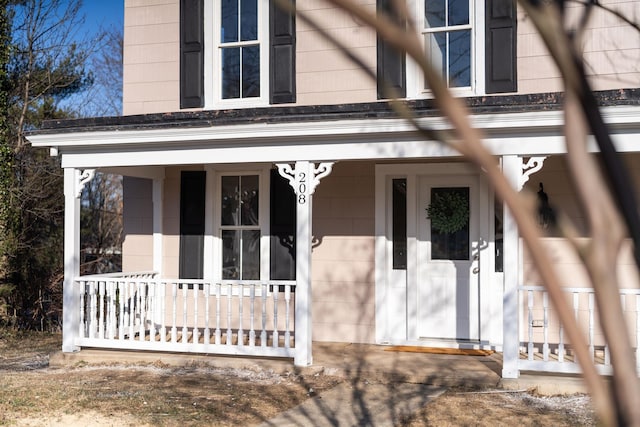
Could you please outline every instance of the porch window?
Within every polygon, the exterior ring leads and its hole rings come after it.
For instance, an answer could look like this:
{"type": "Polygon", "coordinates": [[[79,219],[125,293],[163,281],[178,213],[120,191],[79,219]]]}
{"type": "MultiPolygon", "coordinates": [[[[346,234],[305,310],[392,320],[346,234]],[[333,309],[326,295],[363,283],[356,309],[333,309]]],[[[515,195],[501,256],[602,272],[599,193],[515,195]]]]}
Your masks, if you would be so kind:
{"type": "Polygon", "coordinates": [[[259,175],[254,175],[221,176],[221,216],[220,233],[222,240],[222,278],[230,280],[260,280],[260,254],[261,250],[260,243],[261,234],[259,214],[259,175]]]}

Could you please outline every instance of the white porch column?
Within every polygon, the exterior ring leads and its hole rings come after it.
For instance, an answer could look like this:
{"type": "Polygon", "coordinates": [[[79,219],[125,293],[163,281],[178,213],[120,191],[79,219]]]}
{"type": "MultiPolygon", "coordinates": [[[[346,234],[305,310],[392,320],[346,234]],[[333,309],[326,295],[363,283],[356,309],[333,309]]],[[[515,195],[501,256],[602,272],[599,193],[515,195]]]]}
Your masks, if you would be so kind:
{"type": "Polygon", "coordinates": [[[308,366],[312,364],[312,299],[311,266],[312,220],[312,195],[321,178],[330,175],[333,163],[321,163],[317,166],[307,161],[297,161],[293,170],[289,164],[277,164],[280,175],[287,179],[294,190],[297,202],[296,247],[295,337],[295,351],[294,365],[299,366],[308,366]]]}
{"type": "Polygon", "coordinates": [[[79,350],[75,343],[79,334],[80,320],[80,311],[79,290],[75,285],[74,280],[80,273],[80,196],[85,183],[92,179],[94,174],[94,170],[86,170],[81,173],[79,169],[69,168],[64,168],[64,177],[65,214],[64,225],[64,270],[63,293],[63,335],[62,352],[74,352],[79,350]]]}
{"type": "MultiPolygon", "coordinates": [[[[519,350],[519,325],[518,304],[519,250],[517,225],[509,209],[505,204],[503,216],[503,253],[504,283],[503,306],[503,363],[502,378],[519,378],[518,366],[519,350]]],[[[520,157],[514,155],[502,156],[502,168],[504,174],[514,189],[519,190],[522,173],[522,162],[520,157]]]]}
{"type": "MultiPolygon", "coordinates": [[[[503,223],[503,249],[504,283],[503,306],[503,365],[502,378],[519,378],[518,364],[519,354],[519,301],[518,290],[521,266],[519,250],[519,234],[516,222],[509,210],[505,204],[503,223]]],[[[547,156],[530,157],[525,164],[523,158],[513,155],[502,156],[502,167],[503,173],[516,191],[520,191],[531,175],[540,171],[547,156]]]]}
{"type": "Polygon", "coordinates": [[[163,202],[164,180],[163,178],[154,178],[153,181],[152,193],[153,215],[153,270],[162,276],[163,262],[163,202]]]}

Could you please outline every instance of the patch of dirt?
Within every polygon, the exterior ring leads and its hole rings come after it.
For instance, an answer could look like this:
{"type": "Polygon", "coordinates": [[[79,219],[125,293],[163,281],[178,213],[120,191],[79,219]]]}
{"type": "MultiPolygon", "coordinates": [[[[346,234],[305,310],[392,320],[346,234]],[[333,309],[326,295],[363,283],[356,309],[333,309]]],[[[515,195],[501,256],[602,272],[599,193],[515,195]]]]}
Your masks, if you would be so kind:
{"type": "MultiPolygon", "coordinates": [[[[333,387],[344,380],[327,374],[304,375],[279,375],[274,372],[226,369],[197,366],[178,368],[156,365],[81,366],[59,369],[48,368],[49,354],[60,349],[61,336],[35,333],[17,333],[0,329],[0,425],[31,426],[47,425],[52,426],[218,426],[257,425],[317,394],[333,387]]],[[[485,392],[458,390],[449,390],[402,424],[409,427],[474,425],[478,426],[517,425],[556,426],[595,425],[589,398],[584,396],[544,397],[525,393],[485,392]]]]}
{"type": "Polygon", "coordinates": [[[410,427],[435,426],[517,426],[593,426],[597,425],[589,396],[584,395],[562,396],[537,396],[531,393],[523,392],[509,392],[500,390],[473,392],[450,390],[436,399],[404,423],[403,426],[410,427]]]}

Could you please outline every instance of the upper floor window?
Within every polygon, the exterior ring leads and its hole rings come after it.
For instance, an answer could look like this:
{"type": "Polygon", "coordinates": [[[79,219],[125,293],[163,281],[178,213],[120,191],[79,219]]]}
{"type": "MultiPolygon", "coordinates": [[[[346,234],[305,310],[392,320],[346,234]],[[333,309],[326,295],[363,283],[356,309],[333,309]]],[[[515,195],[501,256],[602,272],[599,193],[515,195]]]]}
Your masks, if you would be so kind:
{"type": "Polygon", "coordinates": [[[270,104],[295,102],[295,12],[278,8],[274,0],[180,0],[180,100],[181,108],[232,108],[261,106],[270,104]]]}
{"type": "MultiPolygon", "coordinates": [[[[475,0],[417,0],[416,16],[423,17],[418,21],[422,23],[420,28],[425,55],[435,69],[439,71],[449,88],[460,94],[472,94],[483,91],[484,85],[481,81],[482,75],[478,72],[483,68],[475,66],[477,62],[482,62],[483,45],[475,42],[479,39],[475,30],[482,27],[485,18],[475,11],[475,0]]],[[[430,90],[418,66],[409,62],[408,95],[414,94],[419,97],[429,95],[430,90]]]]}
{"type": "MultiPolygon", "coordinates": [[[[517,31],[516,0],[414,0],[414,19],[423,42],[425,55],[455,94],[463,96],[517,91],[516,42],[517,31]]],[[[397,94],[410,98],[430,97],[430,90],[418,65],[409,58],[400,53],[387,41],[378,36],[377,65],[379,98],[389,97],[384,90],[385,85],[393,88],[397,94]]],[[[395,11],[391,0],[377,0],[378,13],[386,13],[402,25],[403,21],[395,11]]]]}
{"type": "Polygon", "coordinates": [[[207,31],[208,27],[205,23],[205,39],[208,32],[213,34],[213,48],[209,50],[205,48],[205,94],[210,93],[210,98],[206,104],[236,107],[249,102],[253,105],[267,103],[268,79],[268,55],[266,39],[268,38],[268,18],[264,0],[213,0],[213,31],[207,31]],[[206,75],[209,68],[210,78],[206,75]]]}
{"type": "Polygon", "coordinates": [[[434,67],[439,70],[449,87],[472,87],[472,33],[473,27],[470,19],[471,13],[470,8],[471,4],[470,0],[424,0],[424,25],[422,31],[426,55],[430,60],[434,67]]]}

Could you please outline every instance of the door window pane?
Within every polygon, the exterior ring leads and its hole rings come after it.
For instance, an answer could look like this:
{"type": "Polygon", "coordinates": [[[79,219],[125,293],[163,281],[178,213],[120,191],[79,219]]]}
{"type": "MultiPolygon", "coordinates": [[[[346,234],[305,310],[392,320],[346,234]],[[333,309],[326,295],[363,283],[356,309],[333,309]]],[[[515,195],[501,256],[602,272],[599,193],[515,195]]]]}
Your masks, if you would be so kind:
{"type": "Polygon", "coordinates": [[[407,268],[407,219],[406,196],[406,179],[392,179],[392,239],[393,269],[403,270],[407,268]]]}
{"type": "Polygon", "coordinates": [[[431,258],[435,260],[469,260],[470,255],[469,222],[469,188],[431,188],[431,206],[437,205],[438,215],[434,215],[431,219],[431,258]]]}

